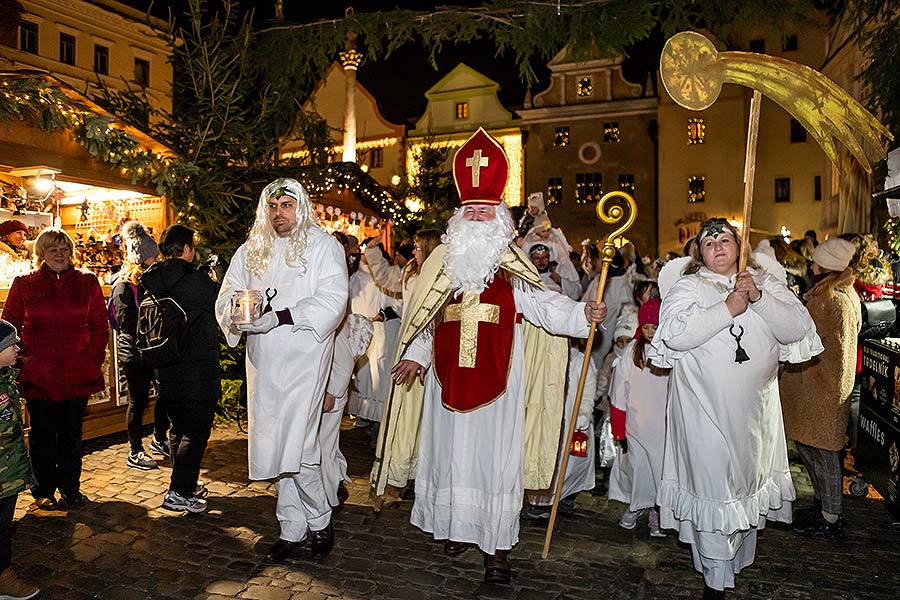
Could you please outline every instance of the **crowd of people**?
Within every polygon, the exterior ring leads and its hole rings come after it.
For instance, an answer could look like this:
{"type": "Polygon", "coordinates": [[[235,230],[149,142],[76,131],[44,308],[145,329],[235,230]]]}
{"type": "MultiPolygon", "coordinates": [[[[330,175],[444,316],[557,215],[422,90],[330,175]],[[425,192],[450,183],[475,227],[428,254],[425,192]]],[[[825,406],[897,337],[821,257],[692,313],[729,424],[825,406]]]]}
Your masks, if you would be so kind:
{"type": "MultiPolygon", "coordinates": [[[[295,179],[281,178],[263,188],[248,235],[224,273],[195,263],[195,232],[179,224],[165,229],[157,242],[140,223],[127,223],[122,232],[127,258],[106,303],[96,277],[72,265],[73,242],[63,229],[45,228],[33,245],[38,270],[14,280],[0,323],[0,596],[27,599],[39,593],[10,569],[12,513],[18,493],[30,488],[38,508],[76,509],[89,500],[80,492],[82,420],[88,397],[105,386],[101,371],[111,325],[129,392],[127,467],[158,469],[157,453],[172,460],[172,475],[160,505],[167,510],[204,513],[210,505],[200,469],[220,395],[219,332],[230,347],[245,339],[249,478],[274,482],[279,533],[266,558],[281,562],[305,547],[316,561],[327,557],[335,544],[331,517],[347,500],[347,463],[339,448],[340,423],[346,413],[368,431],[375,459],[370,479],[377,505],[412,499],[411,523],[440,542],[450,559],[476,548],[483,554],[485,582],[505,585],[513,577],[509,555],[519,540],[520,519],[547,519],[556,501],[562,514],[575,511],[577,495],[595,488],[599,472],[608,478],[608,499],[623,503],[619,526],[632,531],[646,515],[651,539],[673,533],[691,548],[694,567],[704,577],[704,599],[721,598],[755,557],[758,532],[768,521],[793,522],[796,532],[840,543],[844,537],[841,499],[843,452],[854,443],[860,338],[888,334],[883,321],[867,323],[865,305],[893,299],[893,272],[870,236],[841,236],[818,242],[813,231],[795,244],[777,237],[761,241],[742,267],[740,233],[726,219],[708,219],[685,247],[685,255],[649,261],[627,242],[614,255],[602,301],[596,301],[601,261],[597,247],[586,241],[578,252],[552,223],[540,193],[531,194],[518,220],[501,200],[508,173],[507,158],[497,141],[480,130],[452,158],[460,205],[444,231],[423,229],[390,252],[379,240],[326,233],[316,222],[308,193],[295,179]],[[169,299],[180,309],[191,340],[166,364],[149,364],[142,343],[143,306],[169,299]],[[795,492],[788,464],[788,440],[793,440],[815,488],[815,505],[792,513],[795,492]],[[579,412],[572,414],[591,324],[597,325],[579,412]],[[251,318],[233,309],[236,295],[258,291],[264,303],[251,318]],[[155,386],[154,431],[145,452],[142,422],[155,386]],[[29,451],[24,447],[19,392],[25,399],[31,426],[29,451]],[[566,432],[574,419],[574,444],[563,448],[566,432]]],[[[14,248],[19,227],[0,228],[14,248]]]]}

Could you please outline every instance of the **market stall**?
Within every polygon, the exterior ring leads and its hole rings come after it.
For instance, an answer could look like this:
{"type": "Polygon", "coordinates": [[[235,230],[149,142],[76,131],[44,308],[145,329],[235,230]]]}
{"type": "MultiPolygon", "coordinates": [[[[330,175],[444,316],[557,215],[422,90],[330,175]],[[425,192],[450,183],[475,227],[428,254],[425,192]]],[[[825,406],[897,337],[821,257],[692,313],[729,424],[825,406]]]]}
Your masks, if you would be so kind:
{"type": "MultiPolygon", "coordinates": [[[[64,114],[73,115],[73,107],[96,117],[107,138],[97,138],[92,151],[75,140],[71,130],[51,130],[25,120],[0,120],[0,223],[13,219],[27,226],[25,247],[29,249],[40,230],[51,225],[64,228],[76,243],[74,263],[97,274],[105,297],[109,295],[112,278],[121,266],[124,254],[120,233],[122,224],[132,219],[140,220],[157,236],[170,221],[167,201],[154,190],[137,183],[125,167],[112,168],[107,162],[97,158],[97,154],[123,151],[109,140],[128,145],[131,156],[164,159],[165,148],[137,130],[120,123],[88,99],[46,75],[33,76],[36,85],[27,95],[31,100],[60,103],[64,114]]],[[[124,430],[128,393],[124,378],[119,372],[114,338],[111,334],[104,370],[108,384],[106,389],[90,398],[84,421],[84,438],[88,439],[124,430]]],[[[0,307],[5,303],[12,279],[35,268],[31,259],[17,260],[5,252],[0,258],[0,307]]],[[[16,97],[5,91],[11,82],[21,84],[25,76],[2,74],[0,81],[7,100],[23,102],[26,94],[22,92],[16,97]]],[[[145,422],[152,421],[153,411],[151,407],[144,415],[145,422]]]]}

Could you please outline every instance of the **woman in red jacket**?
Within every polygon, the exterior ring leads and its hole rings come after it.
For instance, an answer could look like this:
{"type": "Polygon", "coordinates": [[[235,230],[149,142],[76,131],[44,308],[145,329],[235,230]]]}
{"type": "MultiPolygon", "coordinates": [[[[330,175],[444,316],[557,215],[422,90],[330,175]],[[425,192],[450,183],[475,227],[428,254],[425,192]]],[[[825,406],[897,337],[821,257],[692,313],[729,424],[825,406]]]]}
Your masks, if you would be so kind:
{"type": "Polygon", "coordinates": [[[22,341],[21,370],[19,374],[20,392],[26,401],[31,427],[29,437],[32,462],[37,484],[32,490],[38,508],[56,507],[55,491],[59,490],[63,507],[75,507],[84,504],[86,498],[80,493],[82,420],[89,396],[105,388],[102,366],[108,341],[107,310],[98,280],[92,273],[73,268],[72,259],[74,244],[66,232],[57,228],[47,228],[37,237],[34,248],[38,269],[13,281],[2,316],[19,330],[22,341]]]}

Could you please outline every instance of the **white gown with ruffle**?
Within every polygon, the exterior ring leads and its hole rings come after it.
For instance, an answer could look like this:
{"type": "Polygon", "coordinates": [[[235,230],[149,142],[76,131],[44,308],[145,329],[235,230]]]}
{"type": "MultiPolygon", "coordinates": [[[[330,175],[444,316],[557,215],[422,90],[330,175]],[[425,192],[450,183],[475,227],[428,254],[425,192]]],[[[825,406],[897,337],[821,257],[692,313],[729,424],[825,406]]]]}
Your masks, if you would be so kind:
{"type": "MultiPolygon", "coordinates": [[[[700,556],[730,562],[752,530],[764,528],[766,519],[789,522],[795,493],[789,470],[777,380],[778,357],[801,363],[823,350],[810,315],[792,292],[778,279],[764,270],[753,275],[764,295],[744,313],[733,319],[724,301],[734,286],[734,277],[727,278],[703,268],[697,273],[681,277],[663,297],[659,326],[649,356],[660,367],[672,368],[667,407],[667,439],[657,499],[663,528],[678,529],[680,541],[694,545],[700,556]],[[736,341],[729,332],[731,324],[744,330],[741,344],[751,359],[741,364],[735,362],[736,341]]],[[[734,572],[753,562],[752,552],[745,548],[734,572]]]]}

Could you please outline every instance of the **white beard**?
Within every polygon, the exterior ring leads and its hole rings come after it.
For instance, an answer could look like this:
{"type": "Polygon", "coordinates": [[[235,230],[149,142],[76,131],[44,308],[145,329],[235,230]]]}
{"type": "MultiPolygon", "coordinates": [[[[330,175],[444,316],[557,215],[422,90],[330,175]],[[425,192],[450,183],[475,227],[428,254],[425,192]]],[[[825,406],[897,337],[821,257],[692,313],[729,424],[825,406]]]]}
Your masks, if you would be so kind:
{"type": "Polygon", "coordinates": [[[444,269],[451,281],[451,288],[455,295],[464,292],[480,294],[493,279],[499,268],[501,255],[514,238],[514,229],[511,216],[507,208],[502,204],[497,207],[496,219],[489,221],[467,221],[463,219],[462,209],[458,209],[449,222],[447,232],[441,240],[447,245],[447,253],[444,258],[444,269]]]}

